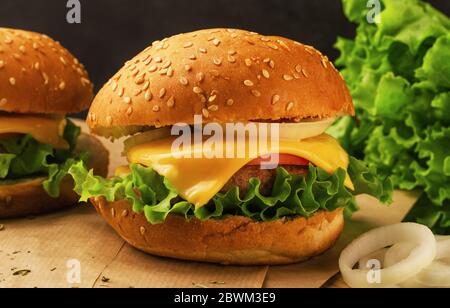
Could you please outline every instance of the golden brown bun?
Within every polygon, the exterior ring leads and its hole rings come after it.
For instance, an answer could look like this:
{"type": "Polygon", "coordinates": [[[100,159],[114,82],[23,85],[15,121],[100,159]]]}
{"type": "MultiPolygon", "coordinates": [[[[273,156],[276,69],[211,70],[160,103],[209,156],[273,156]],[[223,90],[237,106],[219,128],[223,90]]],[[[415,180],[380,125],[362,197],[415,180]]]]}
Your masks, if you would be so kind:
{"type": "Polygon", "coordinates": [[[93,95],[93,87],[83,66],[73,55],[58,43],[46,36],[37,33],[19,30],[0,28],[0,111],[19,113],[58,114],[76,113],[89,108],[93,95]]]}
{"type": "Polygon", "coordinates": [[[351,97],[343,79],[330,61],[318,51],[313,48],[285,38],[264,36],[240,30],[216,29],[179,35],[155,43],[126,64],[103,88],[95,98],[88,119],[88,124],[93,132],[108,137],[118,137],[138,132],[145,126],[156,127],[173,125],[177,123],[193,123],[194,115],[203,115],[205,122],[239,122],[257,120],[270,120],[314,118],[322,118],[355,113],[351,97]]]}
{"type": "MultiPolygon", "coordinates": [[[[45,191],[42,186],[43,181],[47,178],[39,178],[27,180],[23,180],[14,184],[4,185],[0,185],[0,219],[13,218],[37,215],[46,213],[74,206],[78,203],[79,197],[73,190],[74,184],[72,178],[68,176],[63,181],[61,185],[61,193],[59,198],[51,198],[45,191]]],[[[97,175],[106,176],[108,172],[109,154],[102,144],[95,138],[86,134],[82,134],[78,140],[77,151],[95,153],[89,161],[89,166],[94,169],[97,175]]]]}
{"type": "Polygon", "coordinates": [[[91,199],[97,210],[114,229],[131,245],[145,252],[155,255],[187,260],[235,265],[276,265],[300,262],[321,254],[333,246],[342,232],[344,226],[343,209],[332,212],[320,212],[311,218],[283,219],[272,222],[262,223],[252,221],[248,218],[237,216],[230,217],[223,220],[212,220],[202,221],[195,219],[188,221],[181,216],[171,215],[164,224],[154,225],[149,224],[144,216],[133,212],[129,203],[125,201],[109,203],[103,198],[95,198],[91,199]]]}

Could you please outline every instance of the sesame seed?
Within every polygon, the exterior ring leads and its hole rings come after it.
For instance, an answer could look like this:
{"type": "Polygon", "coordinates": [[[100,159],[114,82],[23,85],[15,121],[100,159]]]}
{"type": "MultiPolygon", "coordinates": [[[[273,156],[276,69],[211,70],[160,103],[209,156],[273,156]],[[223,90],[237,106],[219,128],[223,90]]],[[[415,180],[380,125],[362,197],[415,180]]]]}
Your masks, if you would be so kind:
{"type": "Polygon", "coordinates": [[[124,210],[121,215],[123,217],[127,217],[129,213],[128,210],[124,210]]]}
{"type": "Polygon", "coordinates": [[[226,103],[228,106],[232,106],[234,104],[234,100],[232,99],[228,99],[226,103]]]}
{"type": "Polygon", "coordinates": [[[284,76],[283,74],[283,79],[286,81],[290,81],[294,79],[294,77],[290,75],[286,74],[284,76]]]}
{"type": "Polygon", "coordinates": [[[193,46],[193,43],[192,42],[188,42],[184,44],[184,48],[189,48],[193,46]]]}
{"type": "Polygon", "coordinates": [[[197,77],[197,80],[201,83],[203,82],[205,78],[205,74],[201,72],[199,73],[198,73],[196,77],[197,77]]]}
{"type": "Polygon", "coordinates": [[[217,112],[219,110],[219,106],[217,105],[212,105],[208,107],[208,111],[215,112],[217,112]]]}
{"type": "Polygon", "coordinates": [[[66,86],[65,82],[63,80],[59,85],[59,89],[62,90],[64,90],[66,86]]]}
{"type": "Polygon", "coordinates": [[[271,40],[269,38],[265,37],[261,37],[261,41],[266,42],[270,42],[271,40]]]}
{"type": "Polygon", "coordinates": [[[66,60],[62,57],[60,57],[60,61],[62,62],[65,67],[67,64],[66,60]]]}
{"type": "Polygon", "coordinates": [[[290,51],[290,48],[286,42],[282,40],[277,40],[278,43],[284,48],[289,51],[290,51]]]}
{"type": "Polygon", "coordinates": [[[166,95],[166,91],[167,92],[165,88],[162,88],[159,93],[159,98],[162,98],[166,95]]]}
{"type": "Polygon", "coordinates": [[[185,70],[188,72],[192,70],[192,66],[190,65],[185,65],[185,70]]]}
{"type": "Polygon", "coordinates": [[[150,90],[146,91],[146,92],[144,96],[145,100],[148,102],[152,100],[153,96],[150,90]]]}
{"type": "Polygon", "coordinates": [[[7,100],[6,98],[2,98],[1,100],[0,98],[0,106],[2,106],[6,105],[8,101],[7,100]]]}
{"type": "Polygon", "coordinates": [[[217,48],[221,43],[222,42],[218,39],[214,39],[213,42],[213,43],[217,48]]]}
{"type": "Polygon", "coordinates": [[[159,73],[161,76],[162,74],[162,76],[167,74],[168,70],[169,69],[161,69],[159,73]]]}
{"type": "Polygon", "coordinates": [[[139,89],[135,89],[133,93],[134,96],[139,96],[142,92],[144,90],[139,89]]]}
{"type": "Polygon", "coordinates": [[[167,102],[167,106],[170,108],[173,108],[175,105],[175,100],[173,96],[172,97],[171,96],[167,102]]]}
{"type": "Polygon", "coordinates": [[[113,81],[112,85],[112,89],[114,93],[116,91],[118,87],[118,83],[115,81],[113,81]]]}
{"type": "Polygon", "coordinates": [[[294,102],[289,102],[286,108],[286,109],[288,112],[292,110],[294,107],[294,102]]]}
{"type": "Polygon", "coordinates": [[[44,80],[44,84],[47,85],[49,81],[48,75],[44,72],[41,73],[43,74],[41,74],[44,80]]]}
{"type": "Polygon", "coordinates": [[[37,43],[33,43],[32,48],[35,50],[39,49],[37,48],[39,47],[37,43]]]}
{"type": "Polygon", "coordinates": [[[199,48],[199,51],[204,54],[208,53],[207,52],[207,49],[203,48],[199,48]]]}
{"type": "Polygon", "coordinates": [[[26,53],[26,49],[25,46],[21,45],[19,48],[19,49],[24,55],[26,53]]]}
{"type": "Polygon", "coordinates": [[[298,73],[294,73],[293,75],[295,79],[300,79],[300,75],[298,73]]]}
{"type": "Polygon", "coordinates": [[[327,69],[328,67],[327,62],[325,58],[322,58],[322,61],[321,61],[324,68],[327,69]]]}
{"type": "Polygon", "coordinates": [[[125,89],[123,88],[121,88],[118,93],[118,96],[121,97],[124,95],[125,89]]]}
{"type": "Polygon", "coordinates": [[[267,70],[263,69],[265,70],[262,70],[262,73],[265,78],[268,79],[270,78],[270,74],[267,70]]]}
{"type": "Polygon", "coordinates": [[[269,47],[275,50],[279,50],[279,47],[276,45],[272,43],[266,45],[270,46],[269,47]]]}
{"type": "Polygon", "coordinates": [[[199,95],[201,102],[202,103],[206,103],[207,101],[207,99],[205,95],[203,94],[199,94],[199,95]]]}
{"type": "Polygon", "coordinates": [[[305,47],[305,51],[310,54],[312,54],[310,55],[314,54],[311,48],[309,47],[305,47]]]}
{"type": "Polygon", "coordinates": [[[124,103],[129,104],[133,101],[132,100],[130,97],[124,97],[123,99],[124,103]]]}
{"type": "Polygon", "coordinates": [[[186,77],[182,76],[179,80],[182,85],[187,86],[189,83],[186,77]]]}
{"type": "Polygon", "coordinates": [[[272,99],[272,105],[274,105],[278,103],[280,101],[281,97],[278,95],[274,95],[272,99]]]}
{"type": "Polygon", "coordinates": [[[154,60],[156,63],[162,63],[163,61],[161,57],[155,57],[154,60]]]}
{"type": "Polygon", "coordinates": [[[231,63],[235,63],[236,61],[235,57],[234,57],[231,55],[228,56],[228,61],[231,63]]]}
{"type": "Polygon", "coordinates": [[[263,61],[263,63],[268,63],[272,60],[269,58],[265,58],[263,61]]]}
{"type": "Polygon", "coordinates": [[[228,51],[228,54],[233,56],[234,55],[238,54],[237,53],[235,50],[232,50],[228,51]]]}
{"type": "Polygon", "coordinates": [[[13,39],[8,36],[4,39],[4,42],[7,44],[11,44],[13,41],[13,39]]]}
{"type": "Polygon", "coordinates": [[[137,69],[135,69],[131,72],[131,76],[135,77],[136,76],[139,74],[140,70],[136,68],[137,69]]]}
{"type": "Polygon", "coordinates": [[[143,91],[149,90],[148,89],[150,85],[150,82],[148,81],[146,81],[142,88],[142,92],[143,91]]]}
{"type": "Polygon", "coordinates": [[[18,54],[17,53],[13,54],[13,57],[17,60],[19,61],[21,58],[22,57],[18,54]]]}
{"type": "Polygon", "coordinates": [[[145,78],[142,74],[141,76],[139,76],[135,79],[135,83],[138,85],[140,85],[145,82],[145,78]]]}
{"type": "Polygon", "coordinates": [[[2,62],[0,59],[0,69],[4,68],[5,64],[3,60],[2,62]]]}
{"type": "Polygon", "coordinates": [[[301,65],[297,65],[295,68],[296,72],[301,73],[302,72],[302,68],[301,65]]]}
{"type": "Polygon", "coordinates": [[[140,232],[142,236],[144,236],[146,232],[146,229],[144,227],[140,227],[140,232]]]}
{"type": "Polygon", "coordinates": [[[302,69],[302,74],[307,78],[308,78],[308,74],[306,70],[304,69],[302,69]]]}
{"type": "Polygon", "coordinates": [[[134,108],[130,107],[126,110],[128,111],[126,112],[129,117],[133,112],[133,109],[134,108]]]}
{"type": "Polygon", "coordinates": [[[205,108],[203,108],[202,113],[205,118],[209,118],[210,114],[208,110],[205,108]]]}
{"type": "Polygon", "coordinates": [[[209,97],[208,101],[209,103],[213,103],[217,98],[217,95],[213,95],[209,97]]]}
{"type": "Polygon", "coordinates": [[[158,105],[154,105],[156,106],[153,106],[152,110],[154,111],[152,112],[159,112],[160,111],[160,107],[158,105]]]}
{"type": "Polygon", "coordinates": [[[168,77],[172,77],[174,75],[174,71],[173,68],[170,67],[167,72],[167,75],[168,77]]]}
{"type": "Polygon", "coordinates": [[[252,90],[252,94],[256,97],[260,97],[261,96],[261,92],[257,90],[252,90]]]}
{"type": "Polygon", "coordinates": [[[193,90],[194,93],[199,94],[203,93],[203,89],[202,89],[199,87],[194,87],[193,90]]]}
{"type": "Polygon", "coordinates": [[[192,55],[188,58],[191,60],[196,60],[197,59],[196,55],[192,55]]]}
{"type": "Polygon", "coordinates": [[[214,58],[213,61],[214,64],[218,66],[220,66],[222,63],[222,59],[216,58],[214,58]]]}
{"type": "Polygon", "coordinates": [[[275,67],[275,63],[272,59],[269,63],[269,65],[273,70],[275,67]]]}
{"type": "Polygon", "coordinates": [[[245,59],[245,62],[246,66],[250,67],[252,64],[252,63],[251,59],[247,59],[249,58],[245,59]]]}
{"type": "Polygon", "coordinates": [[[147,70],[152,73],[156,71],[158,68],[158,67],[154,65],[152,66],[147,70]]]}
{"type": "Polygon", "coordinates": [[[106,119],[108,125],[111,126],[113,121],[113,118],[111,116],[107,116],[106,119]]]}
{"type": "Polygon", "coordinates": [[[233,38],[237,38],[238,36],[238,34],[236,33],[232,33],[231,36],[233,38]]]}
{"type": "Polygon", "coordinates": [[[15,86],[16,84],[16,79],[12,77],[10,79],[9,77],[9,82],[11,86],[15,86]]]}
{"type": "Polygon", "coordinates": [[[250,87],[254,86],[254,83],[250,80],[245,80],[244,83],[244,85],[250,87]]]}
{"type": "Polygon", "coordinates": [[[96,118],[96,114],[91,114],[91,120],[94,122],[96,122],[97,116],[96,118]]]}
{"type": "Polygon", "coordinates": [[[172,64],[173,63],[169,60],[165,62],[162,66],[163,69],[169,68],[172,64]]]}

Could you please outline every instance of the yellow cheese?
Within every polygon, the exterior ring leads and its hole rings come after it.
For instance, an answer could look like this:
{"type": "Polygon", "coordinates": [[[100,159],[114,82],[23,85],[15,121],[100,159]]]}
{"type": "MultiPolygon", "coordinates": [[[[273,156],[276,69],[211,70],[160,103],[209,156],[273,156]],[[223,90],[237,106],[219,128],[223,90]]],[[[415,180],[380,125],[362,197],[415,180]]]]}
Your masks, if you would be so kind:
{"type": "MultiPolygon", "coordinates": [[[[256,157],[238,158],[231,159],[223,158],[189,158],[179,157],[172,152],[172,144],[176,138],[169,138],[139,145],[131,148],[127,154],[129,163],[139,164],[150,167],[168,180],[183,198],[198,207],[206,205],[240,169],[249,163],[255,158],[270,154],[269,150],[258,151],[256,157]]],[[[333,173],[340,168],[347,170],[349,163],[349,156],[334,138],[324,134],[319,136],[299,141],[280,140],[279,153],[293,155],[304,158],[328,172],[333,173]]],[[[355,189],[348,174],[345,184],[349,189],[355,189]]],[[[126,173],[126,169],[121,168],[115,173],[120,174],[126,173]]],[[[207,149],[203,149],[203,157],[208,157],[207,149]]]]}
{"type": "Polygon", "coordinates": [[[41,143],[51,145],[55,148],[60,149],[69,149],[69,144],[63,137],[64,130],[67,123],[67,120],[63,117],[56,118],[32,116],[0,116],[0,134],[28,134],[41,143]]]}

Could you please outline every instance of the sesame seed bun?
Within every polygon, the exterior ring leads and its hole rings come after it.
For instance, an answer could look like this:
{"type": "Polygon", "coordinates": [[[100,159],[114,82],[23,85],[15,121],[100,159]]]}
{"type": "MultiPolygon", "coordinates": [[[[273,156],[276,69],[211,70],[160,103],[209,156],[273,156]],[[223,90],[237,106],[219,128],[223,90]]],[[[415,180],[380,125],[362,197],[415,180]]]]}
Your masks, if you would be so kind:
{"type": "Polygon", "coordinates": [[[149,224],[143,214],[135,214],[127,200],[110,203],[102,197],[91,200],[98,212],[128,243],[142,251],[155,255],[180,259],[204,262],[219,263],[227,265],[279,265],[300,262],[323,253],[333,246],[342,232],[344,225],[343,209],[332,212],[320,212],[310,218],[282,219],[272,222],[256,222],[248,218],[237,216],[231,216],[222,220],[213,220],[201,221],[196,219],[188,220],[176,215],[170,215],[164,224],[154,225],[149,224]]]}
{"type": "Polygon", "coordinates": [[[44,114],[60,114],[75,113],[89,108],[93,95],[93,87],[83,66],[73,55],[59,44],[45,35],[26,31],[12,29],[0,28],[0,111],[15,113],[44,114]]]}
{"type": "Polygon", "coordinates": [[[354,109],[351,97],[343,79],[328,58],[312,47],[282,37],[264,36],[246,31],[226,29],[213,29],[179,35],[156,42],[132,59],[104,86],[95,99],[88,117],[88,124],[94,133],[108,137],[118,137],[135,133],[150,127],[170,126],[179,123],[193,124],[194,115],[203,115],[205,122],[236,122],[258,120],[274,121],[279,120],[300,120],[306,118],[324,118],[347,114],[354,115],[354,109]]]}
{"type": "MultiPolygon", "coordinates": [[[[47,178],[43,177],[38,178],[24,179],[16,182],[0,185],[0,219],[23,217],[43,214],[75,206],[78,203],[79,197],[73,190],[74,184],[72,178],[68,176],[62,180],[60,188],[60,198],[51,198],[44,189],[42,185],[47,178]]],[[[95,173],[102,176],[106,176],[108,172],[109,157],[109,153],[104,147],[101,142],[94,137],[86,134],[81,134],[77,144],[76,152],[84,152],[89,151],[96,154],[90,156],[89,164],[89,168],[94,169],[95,173]]]]}

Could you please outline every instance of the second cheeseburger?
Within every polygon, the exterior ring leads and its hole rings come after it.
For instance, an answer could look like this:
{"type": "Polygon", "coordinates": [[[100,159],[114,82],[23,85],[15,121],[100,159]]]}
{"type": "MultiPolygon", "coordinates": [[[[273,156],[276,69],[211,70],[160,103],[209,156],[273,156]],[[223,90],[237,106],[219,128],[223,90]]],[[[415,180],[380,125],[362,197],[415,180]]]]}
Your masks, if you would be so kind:
{"type": "MultiPolygon", "coordinates": [[[[392,190],[389,180],[379,178],[362,163],[348,156],[335,139],[324,133],[335,117],[354,114],[354,107],[345,83],[330,61],[318,51],[313,48],[285,38],[264,36],[247,31],[228,29],[213,29],[175,36],[155,43],[131,60],[108,82],[95,99],[88,117],[88,123],[93,133],[114,139],[126,136],[125,153],[130,165],[118,168],[116,177],[109,179],[96,176],[81,163],[69,170],[76,182],[76,190],[84,201],[90,199],[102,216],[127,242],[139,249],[152,254],[181,259],[239,265],[284,264],[302,261],[322,253],[334,244],[343,230],[345,210],[348,214],[356,209],[355,194],[368,193],[388,203],[392,190]],[[173,155],[175,137],[171,136],[171,128],[179,123],[194,124],[196,116],[201,116],[204,123],[217,123],[220,128],[229,123],[278,123],[280,127],[278,153],[259,150],[256,155],[233,159],[198,155],[198,147],[187,147],[182,155],[173,155]],[[278,167],[272,170],[262,168],[263,156],[278,154],[278,167]]],[[[238,138],[224,142],[240,146],[238,138]]]]}

